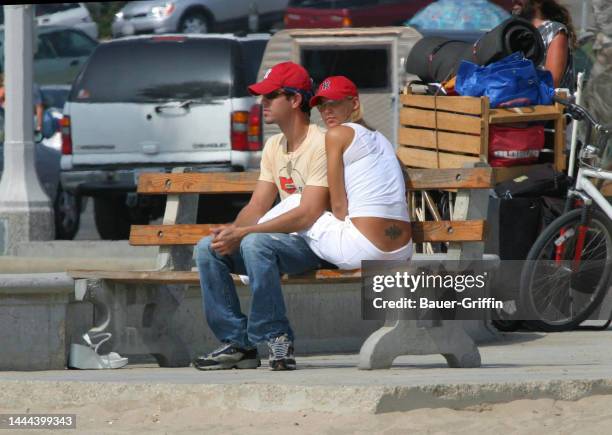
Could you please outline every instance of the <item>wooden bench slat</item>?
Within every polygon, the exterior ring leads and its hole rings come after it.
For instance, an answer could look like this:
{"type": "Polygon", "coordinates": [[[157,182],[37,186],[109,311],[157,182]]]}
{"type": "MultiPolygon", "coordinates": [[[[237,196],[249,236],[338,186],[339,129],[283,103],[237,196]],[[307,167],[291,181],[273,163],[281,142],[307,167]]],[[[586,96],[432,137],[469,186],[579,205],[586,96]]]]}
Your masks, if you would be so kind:
{"type": "Polygon", "coordinates": [[[204,193],[213,194],[232,193],[236,194],[241,193],[252,193],[259,177],[259,172],[247,171],[249,172],[207,173],[190,172],[180,174],[148,173],[144,173],[139,176],[138,189],[138,194],[167,194],[190,193],[204,193]]]}
{"type": "MultiPolygon", "coordinates": [[[[126,283],[161,284],[183,284],[198,285],[200,284],[198,272],[194,271],[113,271],[91,270],[75,270],[67,272],[70,277],[74,279],[105,279],[110,281],[126,283]]],[[[351,270],[322,269],[314,271],[301,275],[283,276],[282,283],[301,284],[312,283],[315,281],[341,283],[358,282],[361,278],[361,269],[351,270]]],[[[232,275],[236,284],[242,283],[237,275],[232,275]]]]}
{"type": "Polygon", "coordinates": [[[485,237],[486,220],[471,220],[467,221],[437,221],[412,222],[413,240],[416,243],[433,242],[456,242],[483,241],[485,237]]]}
{"type": "Polygon", "coordinates": [[[210,228],[215,225],[201,224],[177,224],[173,225],[131,225],[129,244],[135,246],[153,246],[176,245],[195,245],[201,238],[210,234],[210,228]]]}
{"type": "MultiPolygon", "coordinates": [[[[189,173],[177,174],[145,173],[139,176],[138,194],[171,194],[194,193],[250,193],[254,190],[258,177],[258,173],[252,172],[242,173],[189,173]]],[[[482,168],[440,169],[434,170],[428,169],[406,168],[409,179],[407,187],[412,190],[439,189],[453,188],[462,189],[471,189],[490,188],[493,184],[493,169],[488,167],[482,168]]]]}
{"type": "MultiPolygon", "coordinates": [[[[180,224],[176,225],[131,225],[130,245],[141,246],[186,245],[195,245],[203,237],[210,234],[210,225],[202,224],[180,224]]],[[[483,241],[485,234],[485,220],[472,220],[468,221],[442,221],[412,222],[414,243],[450,241],[454,242],[473,241],[483,241]]]]}

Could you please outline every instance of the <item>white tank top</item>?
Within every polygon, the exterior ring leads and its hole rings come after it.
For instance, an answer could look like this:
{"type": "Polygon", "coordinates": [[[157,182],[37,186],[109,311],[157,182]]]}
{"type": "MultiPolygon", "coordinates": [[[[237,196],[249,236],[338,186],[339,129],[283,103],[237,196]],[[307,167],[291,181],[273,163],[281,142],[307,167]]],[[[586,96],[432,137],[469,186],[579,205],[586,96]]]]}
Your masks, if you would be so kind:
{"type": "Polygon", "coordinates": [[[344,125],[352,128],[355,132],[354,139],[343,154],[344,170],[344,179],[348,202],[348,217],[375,217],[409,221],[404,178],[392,144],[379,131],[372,131],[358,124],[352,123],[345,123],[344,125]]]}

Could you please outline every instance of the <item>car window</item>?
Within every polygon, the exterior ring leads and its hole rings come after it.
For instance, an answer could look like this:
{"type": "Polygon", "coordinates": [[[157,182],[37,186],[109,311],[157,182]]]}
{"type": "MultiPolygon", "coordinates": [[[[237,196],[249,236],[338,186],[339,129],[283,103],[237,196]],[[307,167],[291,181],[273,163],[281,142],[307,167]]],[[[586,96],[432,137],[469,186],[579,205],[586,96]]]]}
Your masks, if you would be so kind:
{"type": "Polygon", "coordinates": [[[93,40],[81,33],[73,30],[64,30],[50,33],[46,35],[50,43],[59,57],[76,57],[89,56],[93,51],[97,45],[93,40]]]}
{"type": "Polygon", "coordinates": [[[389,49],[385,47],[351,48],[345,47],[341,48],[309,47],[301,49],[301,63],[310,73],[317,87],[325,77],[337,75],[344,75],[353,81],[357,86],[360,92],[390,91],[390,58],[389,49]],[[363,59],[367,59],[368,68],[364,68],[363,59]]]}
{"type": "Polygon", "coordinates": [[[156,37],[144,39],[103,44],[98,47],[77,79],[70,94],[69,101],[84,102],[137,102],[156,102],[229,96],[232,82],[232,55],[235,42],[230,40],[183,38],[183,42],[177,42],[175,37],[156,37]]]}
{"type": "Polygon", "coordinates": [[[267,41],[244,41],[242,44],[242,57],[244,65],[244,74],[245,94],[246,96],[246,87],[256,82],[257,80],[257,73],[259,69],[267,41]]]}
{"type": "Polygon", "coordinates": [[[57,57],[57,55],[50,42],[47,35],[40,35],[38,39],[38,45],[36,53],[34,58],[38,60],[45,59],[49,59],[57,57]]]}
{"type": "Polygon", "coordinates": [[[56,13],[72,9],[76,9],[80,8],[79,3],[52,3],[50,4],[39,4],[35,5],[35,15],[38,16],[47,15],[56,13]]]}

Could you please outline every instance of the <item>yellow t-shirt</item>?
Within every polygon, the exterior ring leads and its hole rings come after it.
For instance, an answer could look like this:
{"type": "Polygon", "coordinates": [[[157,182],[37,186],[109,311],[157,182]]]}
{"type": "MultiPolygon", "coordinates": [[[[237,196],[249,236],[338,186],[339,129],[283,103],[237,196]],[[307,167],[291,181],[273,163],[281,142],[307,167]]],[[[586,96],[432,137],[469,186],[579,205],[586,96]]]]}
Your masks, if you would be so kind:
{"type": "Polygon", "coordinates": [[[275,183],[281,196],[281,200],[294,193],[302,193],[306,185],[313,186],[328,187],[327,180],[327,169],[325,147],[325,132],[314,124],[310,124],[306,137],[296,151],[288,153],[286,146],[286,138],[282,133],[272,136],[267,140],[263,150],[259,180],[275,183]]]}

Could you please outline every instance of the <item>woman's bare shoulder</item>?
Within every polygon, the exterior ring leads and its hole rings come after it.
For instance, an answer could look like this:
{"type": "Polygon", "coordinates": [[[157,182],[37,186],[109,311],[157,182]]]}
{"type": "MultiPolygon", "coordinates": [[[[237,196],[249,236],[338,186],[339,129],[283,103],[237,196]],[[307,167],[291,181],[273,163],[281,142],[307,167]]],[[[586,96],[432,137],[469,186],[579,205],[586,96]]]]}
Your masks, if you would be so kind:
{"type": "Polygon", "coordinates": [[[326,135],[326,140],[332,140],[335,142],[346,142],[350,143],[353,138],[355,133],[352,128],[344,125],[338,125],[331,128],[327,130],[326,135]]]}

